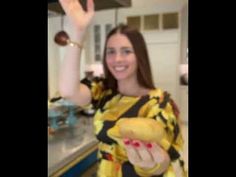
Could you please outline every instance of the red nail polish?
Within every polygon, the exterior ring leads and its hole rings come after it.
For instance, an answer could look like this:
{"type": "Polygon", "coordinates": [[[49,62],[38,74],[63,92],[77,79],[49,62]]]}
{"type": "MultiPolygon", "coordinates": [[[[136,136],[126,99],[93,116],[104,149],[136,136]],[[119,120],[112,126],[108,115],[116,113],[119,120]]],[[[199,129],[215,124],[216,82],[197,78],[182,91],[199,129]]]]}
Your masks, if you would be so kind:
{"type": "Polygon", "coordinates": [[[139,147],[140,145],[140,143],[138,142],[133,142],[132,145],[136,147],[139,147]]]}
{"type": "Polygon", "coordinates": [[[130,140],[123,140],[124,144],[129,145],[130,144],[130,140]]]}
{"type": "Polygon", "coordinates": [[[148,148],[152,148],[152,144],[151,143],[147,143],[146,146],[148,148]]]}

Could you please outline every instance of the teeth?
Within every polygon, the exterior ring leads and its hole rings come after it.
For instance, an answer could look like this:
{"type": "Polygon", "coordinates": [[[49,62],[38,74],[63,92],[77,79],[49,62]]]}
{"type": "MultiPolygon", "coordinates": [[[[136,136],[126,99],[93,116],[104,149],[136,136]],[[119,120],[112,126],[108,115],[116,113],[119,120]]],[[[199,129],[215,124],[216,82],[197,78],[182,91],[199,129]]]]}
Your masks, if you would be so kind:
{"type": "Polygon", "coordinates": [[[128,67],[122,66],[117,66],[113,68],[115,69],[113,70],[118,71],[123,71],[128,67]]]}

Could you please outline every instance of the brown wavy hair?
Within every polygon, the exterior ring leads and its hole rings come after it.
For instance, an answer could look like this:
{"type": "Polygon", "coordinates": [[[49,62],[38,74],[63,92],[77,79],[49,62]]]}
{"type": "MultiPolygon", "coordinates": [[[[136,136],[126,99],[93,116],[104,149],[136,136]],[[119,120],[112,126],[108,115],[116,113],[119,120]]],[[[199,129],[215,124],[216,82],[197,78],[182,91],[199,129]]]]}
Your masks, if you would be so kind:
{"type": "Polygon", "coordinates": [[[106,49],[107,43],[110,37],[115,34],[118,33],[125,35],[129,40],[131,43],[134,50],[135,55],[137,59],[137,66],[138,64],[137,71],[137,75],[138,83],[142,86],[149,89],[154,89],[155,87],[153,81],[151,70],[147,48],[146,44],[142,35],[137,29],[127,26],[129,25],[120,24],[108,33],[106,40],[105,45],[103,56],[103,62],[104,72],[107,83],[107,87],[113,89],[113,90],[117,90],[117,81],[109,70],[106,63],[106,49]]]}

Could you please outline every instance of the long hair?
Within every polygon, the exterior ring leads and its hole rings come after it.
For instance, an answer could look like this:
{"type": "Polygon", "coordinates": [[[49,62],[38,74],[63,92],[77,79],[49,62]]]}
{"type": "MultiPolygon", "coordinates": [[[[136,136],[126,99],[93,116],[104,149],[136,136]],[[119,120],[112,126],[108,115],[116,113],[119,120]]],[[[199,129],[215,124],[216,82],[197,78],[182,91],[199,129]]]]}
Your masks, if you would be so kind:
{"type": "Polygon", "coordinates": [[[120,24],[120,25],[116,27],[108,33],[105,44],[104,52],[103,57],[103,64],[105,77],[107,81],[107,87],[113,89],[113,90],[117,90],[117,81],[109,70],[106,63],[106,49],[107,43],[110,37],[115,34],[118,33],[125,35],[128,38],[132,45],[134,50],[135,55],[137,59],[137,75],[138,83],[142,86],[146,88],[153,89],[155,88],[152,77],[151,69],[146,45],[143,37],[141,33],[137,30],[126,25],[122,24],[120,24]]]}

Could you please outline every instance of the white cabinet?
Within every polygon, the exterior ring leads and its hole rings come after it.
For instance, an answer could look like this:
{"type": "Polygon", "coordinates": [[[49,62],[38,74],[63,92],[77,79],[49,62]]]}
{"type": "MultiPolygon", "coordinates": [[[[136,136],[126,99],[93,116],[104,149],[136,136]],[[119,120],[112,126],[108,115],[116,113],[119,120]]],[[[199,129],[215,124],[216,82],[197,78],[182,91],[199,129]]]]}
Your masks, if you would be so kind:
{"type": "Polygon", "coordinates": [[[167,32],[145,33],[144,34],[145,39],[147,44],[149,55],[155,86],[167,91],[172,95],[172,97],[178,105],[180,104],[179,99],[179,55],[180,51],[179,38],[179,30],[173,30],[175,31],[167,32]]]}
{"type": "Polygon", "coordinates": [[[115,10],[104,10],[102,11],[97,11],[95,16],[89,28],[88,39],[88,43],[87,47],[89,51],[87,53],[90,63],[97,63],[95,62],[101,63],[103,58],[103,54],[106,36],[106,35],[109,31],[111,28],[115,27],[115,10]]]}
{"type": "Polygon", "coordinates": [[[181,119],[184,123],[188,123],[188,86],[181,86],[180,89],[180,113],[181,119]]]}

